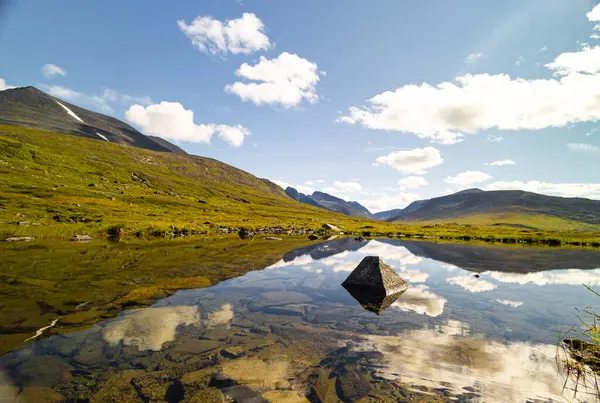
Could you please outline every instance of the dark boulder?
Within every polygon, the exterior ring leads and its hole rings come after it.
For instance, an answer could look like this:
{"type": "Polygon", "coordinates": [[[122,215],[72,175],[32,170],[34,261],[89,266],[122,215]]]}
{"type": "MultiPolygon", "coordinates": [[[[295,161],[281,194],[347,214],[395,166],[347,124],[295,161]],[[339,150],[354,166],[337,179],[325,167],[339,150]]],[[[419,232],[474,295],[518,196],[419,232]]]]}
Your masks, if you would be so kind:
{"type": "Polygon", "coordinates": [[[317,240],[320,238],[316,235],[312,234],[308,236],[308,239],[312,241],[317,240]]]}
{"type": "Polygon", "coordinates": [[[390,295],[403,292],[408,288],[408,284],[389,266],[382,261],[378,256],[366,256],[342,284],[345,288],[349,287],[363,289],[377,295],[390,295]]]}
{"type": "Polygon", "coordinates": [[[238,231],[239,238],[241,239],[245,239],[253,237],[255,235],[254,232],[244,228],[243,228],[238,231]]]}

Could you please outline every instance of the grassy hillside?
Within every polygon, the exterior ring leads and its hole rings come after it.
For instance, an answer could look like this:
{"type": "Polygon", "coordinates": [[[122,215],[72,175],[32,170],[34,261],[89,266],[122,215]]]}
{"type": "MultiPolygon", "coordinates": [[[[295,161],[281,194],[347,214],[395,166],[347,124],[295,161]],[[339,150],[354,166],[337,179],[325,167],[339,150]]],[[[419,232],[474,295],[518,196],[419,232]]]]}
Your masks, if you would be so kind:
{"type": "Polygon", "coordinates": [[[520,213],[502,213],[468,214],[454,218],[422,220],[418,221],[404,221],[404,223],[416,225],[449,224],[454,223],[470,225],[491,226],[504,226],[528,229],[540,229],[548,231],[600,231],[600,224],[593,224],[575,220],[576,219],[567,219],[540,214],[536,212],[529,214],[524,212],[520,213]]]}
{"type": "MultiPolygon", "coordinates": [[[[213,159],[170,153],[156,152],[132,147],[32,129],[0,125],[0,223],[0,235],[27,235],[50,237],[69,231],[69,235],[81,231],[101,232],[114,225],[123,225],[126,232],[165,230],[172,225],[201,231],[210,228],[206,222],[227,226],[303,226],[316,228],[327,222],[357,228],[364,225],[363,221],[302,204],[289,198],[279,186],[213,159]],[[29,222],[30,226],[18,226],[16,222],[29,222]]],[[[387,224],[390,229],[396,226],[387,224]]]]}
{"type": "MultiPolygon", "coordinates": [[[[288,228],[292,226],[316,229],[326,222],[342,227],[344,231],[407,237],[435,237],[446,239],[497,241],[502,239],[525,240],[529,243],[541,243],[546,239],[559,239],[569,243],[590,244],[600,242],[599,233],[580,231],[581,227],[572,222],[569,226],[553,224],[561,233],[540,230],[539,217],[534,229],[484,225],[470,226],[449,224],[437,225],[381,222],[348,216],[300,203],[288,197],[282,189],[269,181],[209,158],[153,151],[117,144],[33,129],[0,125],[0,240],[10,236],[31,236],[37,239],[57,238],[68,239],[75,234],[101,235],[115,227],[121,227],[124,237],[145,236],[168,231],[172,226],[196,231],[217,233],[216,225],[248,228],[282,226],[288,228]]],[[[477,224],[511,223],[507,217],[482,216],[472,220],[477,224]]],[[[521,220],[533,220],[532,216],[523,216],[521,220]]]]}

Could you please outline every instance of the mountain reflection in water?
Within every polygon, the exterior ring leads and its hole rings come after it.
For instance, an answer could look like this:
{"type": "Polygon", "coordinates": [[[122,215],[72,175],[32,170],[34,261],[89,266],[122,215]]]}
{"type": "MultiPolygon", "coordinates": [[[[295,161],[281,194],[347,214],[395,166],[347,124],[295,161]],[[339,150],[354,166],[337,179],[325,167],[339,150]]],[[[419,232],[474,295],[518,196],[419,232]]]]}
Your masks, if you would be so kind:
{"type": "MultiPolygon", "coordinates": [[[[352,401],[360,399],[403,401],[470,401],[479,402],[539,400],[562,401],[563,385],[573,386],[572,381],[559,371],[556,361],[557,330],[565,330],[576,321],[576,308],[598,303],[580,284],[600,284],[600,255],[594,252],[566,250],[443,245],[387,240],[355,241],[351,239],[339,239],[289,252],[282,260],[264,269],[203,289],[182,291],[145,309],[131,310],[84,331],[46,338],[0,357],[0,401],[40,402],[40,395],[60,399],[99,401],[178,401],[196,396],[226,396],[237,401],[352,401]],[[347,292],[340,284],[366,255],[378,255],[412,286],[394,300],[375,300],[347,292]]],[[[595,401],[582,389],[572,401],[595,401]]]]}

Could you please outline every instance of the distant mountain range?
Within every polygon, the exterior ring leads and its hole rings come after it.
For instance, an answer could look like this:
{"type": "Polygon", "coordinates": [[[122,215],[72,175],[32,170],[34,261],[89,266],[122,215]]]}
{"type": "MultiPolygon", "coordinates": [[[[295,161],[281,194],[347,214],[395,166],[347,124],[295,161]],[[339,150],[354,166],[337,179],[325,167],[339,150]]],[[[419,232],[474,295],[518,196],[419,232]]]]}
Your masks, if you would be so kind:
{"type": "Polygon", "coordinates": [[[349,202],[342,199],[323,192],[316,191],[311,195],[307,195],[300,193],[295,189],[291,187],[287,187],[285,191],[290,197],[302,203],[309,204],[313,206],[322,208],[327,210],[341,213],[346,215],[372,219],[377,219],[375,215],[371,213],[368,209],[357,202],[351,201],[349,202]]]}
{"type": "Polygon", "coordinates": [[[20,126],[85,137],[97,140],[129,145],[155,151],[185,153],[183,150],[163,139],[155,137],[146,136],[131,126],[115,118],[91,111],[66,102],[31,86],[0,91],[0,124],[20,126]]]}
{"type": "Polygon", "coordinates": [[[376,213],[372,213],[358,202],[347,201],[322,192],[315,192],[311,195],[305,195],[288,186],[286,193],[295,200],[315,206],[353,216],[383,221],[430,224],[453,222],[463,224],[501,225],[528,228],[577,229],[599,229],[595,226],[600,226],[600,201],[581,198],[568,198],[549,196],[517,190],[485,191],[478,189],[469,189],[445,196],[413,202],[403,209],[395,209],[376,213]]]}

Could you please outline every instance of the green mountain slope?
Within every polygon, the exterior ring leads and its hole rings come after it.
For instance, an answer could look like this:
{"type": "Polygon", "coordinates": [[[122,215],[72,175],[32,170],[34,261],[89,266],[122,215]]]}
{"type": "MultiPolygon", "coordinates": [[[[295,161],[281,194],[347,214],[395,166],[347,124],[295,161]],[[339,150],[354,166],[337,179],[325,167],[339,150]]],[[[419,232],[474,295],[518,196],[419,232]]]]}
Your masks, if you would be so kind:
{"type": "Polygon", "coordinates": [[[213,159],[173,153],[157,152],[123,145],[32,129],[0,125],[0,228],[0,235],[61,233],[68,230],[63,226],[70,223],[69,232],[78,228],[101,231],[112,225],[122,224],[130,231],[149,231],[153,229],[168,229],[172,225],[182,228],[205,230],[209,223],[231,226],[266,226],[287,225],[318,227],[325,222],[358,227],[362,221],[303,204],[289,198],[281,188],[275,184],[213,159]],[[24,227],[14,224],[25,221],[24,227]]]}

